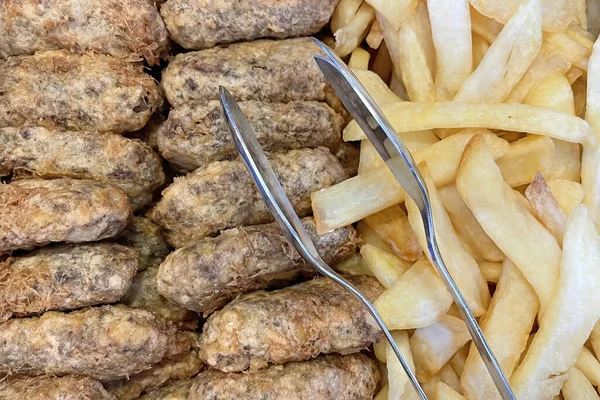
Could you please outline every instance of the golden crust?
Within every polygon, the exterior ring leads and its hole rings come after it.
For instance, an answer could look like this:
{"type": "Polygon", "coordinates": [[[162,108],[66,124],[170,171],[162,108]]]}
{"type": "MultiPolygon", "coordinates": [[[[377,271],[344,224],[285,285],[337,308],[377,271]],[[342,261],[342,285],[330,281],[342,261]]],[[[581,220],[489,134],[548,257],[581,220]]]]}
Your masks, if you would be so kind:
{"type": "MultiPolygon", "coordinates": [[[[238,228],[225,231],[215,238],[207,238],[179,249],[169,255],[160,267],[158,275],[158,290],[166,297],[189,309],[207,314],[221,307],[237,296],[245,292],[279,286],[283,283],[289,283],[299,276],[310,276],[315,274],[314,268],[306,264],[275,223],[270,224],[238,228]]],[[[351,226],[335,230],[324,235],[317,235],[315,223],[312,218],[304,218],[303,223],[324,260],[328,263],[339,261],[356,250],[356,234],[351,226]]]]}
{"type": "MultiPolygon", "coordinates": [[[[346,354],[356,352],[381,339],[381,331],[362,304],[351,294],[329,279],[322,277],[277,291],[267,292],[259,291],[241,296],[210,316],[202,329],[200,357],[211,367],[226,372],[232,372],[264,367],[269,363],[281,363],[308,360],[320,354],[337,353],[346,354]]],[[[373,277],[348,277],[372,302],[383,292],[383,288],[373,277]]]]}
{"type": "Polygon", "coordinates": [[[116,302],[126,293],[137,270],[137,255],[134,250],[113,243],[97,243],[95,244],[59,245],[43,249],[18,257],[8,259],[0,268],[0,320],[8,319],[11,315],[24,316],[51,310],[68,310],[93,305],[116,302]]]}
{"type": "MultiPolygon", "coordinates": [[[[242,161],[238,159],[231,161],[217,161],[200,168],[184,177],[176,178],[173,184],[164,190],[162,199],[152,211],[152,218],[156,223],[164,228],[167,239],[173,247],[181,247],[229,228],[246,225],[254,225],[273,221],[272,217],[242,161]]],[[[345,172],[336,158],[325,147],[314,149],[300,149],[271,155],[269,159],[272,166],[297,213],[302,217],[311,212],[310,193],[339,182],[346,178],[345,172]]]]}
{"type": "Polygon", "coordinates": [[[309,36],[318,32],[329,22],[338,0],[280,0],[276,2],[268,0],[255,0],[250,2],[231,0],[169,0],[161,7],[161,14],[168,28],[172,38],[187,49],[199,49],[212,47],[217,44],[251,40],[266,37],[282,39],[287,37],[304,36],[309,36]]]}
{"type": "Polygon", "coordinates": [[[161,84],[171,105],[177,107],[192,101],[219,100],[218,89],[219,85],[225,86],[237,100],[256,100],[270,102],[288,102],[294,100],[321,100],[325,98],[326,81],[313,58],[313,54],[321,54],[319,47],[308,38],[299,38],[280,41],[264,40],[233,44],[227,47],[221,47],[200,51],[180,54],[173,58],[163,73],[161,84]]]}
{"type": "Polygon", "coordinates": [[[129,220],[131,213],[126,194],[119,188],[109,184],[86,180],[63,179],[49,180],[28,179],[0,185],[0,252],[45,245],[51,242],[82,242],[95,241],[114,236],[125,228],[129,220]]]}
{"type": "Polygon", "coordinates": [[[225,373],[213,370],[203,372],[193,379],[194,383],[190,391],[188,400],[255,400],[274,399],[297,400],[371,400],[376,392],[380,378],[378,370],[374,361],[362,354],[343,356],[331,355],[318,357],[309,361],[288,363],[283,365],[273,365],[266,369],[242,373],[225,373]]]}
{"type": "MultiPolygon", "coordinates": [[[[338,146],[341,138],[342,118],[324,103],[311,101],[295,101],[287,103],[273,103],[254,101],[243,101],[238,104],[251,123],[258,140],[265,151],[285,150],[321,146],[333,149],[338,146]]],[[[159,130],[157,140],[161,155],[178,168],[189,171],[213,161],[235,158],[237,153],[229,131],[223,119],[219,101],[210,101],[183,105],[171,111],[167,121],[159,130]]]]}
{"type": "Polygon", "coordinates": [[[92,54],[76,55],[63,51],[49,51],[29,56],[13,57],[0,61],[0,127],[40,126],[52,129],[122,133],[141,129],[148,121],[153,112],[162,105],[162,97],[159,88],[150,75],[144,73],[141,64],[133,64],[110,56],[92,54]]]}
{"type": "Polygon", "coordinates": [[[61,377],[47,376],[32,377],[10,378],[0,382],[0,400],[116,400],[116,398],[105,390],[101,383],[88,377],[74,376],[68,376],[61,377]]]}
{"type": "Polygon", "coordinates": [[[147,311],[138,309],[131,309],[125,306],[101,306],[68,313],[50,311],[40,317],[11,319],[0,325],[0,373],[9,374],[42,375],[46,373],[60,375],[70,374],[83,375],[102,380],[114,380],[124,378],[148,369],[163,359],[172,346],[172,341],[177,340],[174,328],[147,311]]]}

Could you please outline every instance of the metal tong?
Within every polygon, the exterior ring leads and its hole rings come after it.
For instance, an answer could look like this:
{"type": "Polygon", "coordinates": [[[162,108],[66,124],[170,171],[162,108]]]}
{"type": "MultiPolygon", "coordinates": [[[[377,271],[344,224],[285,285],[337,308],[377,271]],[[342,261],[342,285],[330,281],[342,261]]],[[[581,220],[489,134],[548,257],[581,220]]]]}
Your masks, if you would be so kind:
{"type": "MultiPolygon", "coordinates": [[[[449,273],[439,252],[435,235],[428,192],[423,179],[409,151],[366,90],[345,63],[328,47],[316,39],[313,39],[321,48],[326,56],[315,55],[315,61],[345,106],[367,136],[405,191],[413,200],[419,208],[427,237],[428,249],[435,268],[449,290],[466,324],[476,346],[503,400],[516,400],[514,395],[462,294],[449,273]]],[[[332,269],[324,262],[286,195],[253,132],[251,125],[231,94],[221,85],[219,89],[223,114],[236,146],[270,211],[288,239],[295,247],[304,260],[313,265],[317,271],[334,281],[351,293],[364,305],[381,329],[417,393],[422,400],[428,399],[373,304],[355,287],[332,269]]]]}

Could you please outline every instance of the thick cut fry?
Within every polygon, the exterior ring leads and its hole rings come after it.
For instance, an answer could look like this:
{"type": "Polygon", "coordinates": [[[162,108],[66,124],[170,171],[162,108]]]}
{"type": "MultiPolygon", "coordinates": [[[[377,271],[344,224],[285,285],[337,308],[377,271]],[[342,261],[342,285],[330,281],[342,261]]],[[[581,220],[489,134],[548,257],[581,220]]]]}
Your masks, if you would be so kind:
{"type": "Polygon", "coordinates": [[[465,324],[461,319],[448,315],[444,315],[438,321],[427,327],[416,329],[410,340],[410,345],[413,352],[416,370],[416,376],[419,381],[427,381],[447,364],[457,351],[468,342],[472,339],[465,324]]]}
{"type": "Polygon", "coordinates": [[[474,71],[478,67],[481,61],[484,57],[486,53],[490,46],[488,42],[480,35],[476,33],[472,33],[473,62],[472,60],[473,69],[474,71]]]}
{"type": "MultiPolygon", "coordinates": [[[[587,207],[594,222],[600,222],[600,175],[598,172],[600,169],[600,148],[584,147],[582,162],[581,180],[585,193],[583,202],[587,207]]],[[[596,41],[588,66],[587,105],[586,103],[585,119],[594,130],[596,135],[600,135],[600,41],[596,41]]]]}
{"type": "Polygon", "coordinates": [[[468,0],[427,0],[431,28],[437,63],[436,68],[435,88],[437,101],[447,101],[452,99],[471,73],[472,69],[472,54],[471,25],[468,0]]]}
{"type": "Polygon", "coordinates": [[[491,45],[478,67],[466,80],[454,98],[455,101],[474,103],[489,103],[502,102],[509,94],[524,74],[536,56],[541,46],[542,38],[541,20],[542,16],[542,8],[539,0],[530,0],[521,5],[518,10],[508,21],[496,39],[491,45]]]}
{"type": "Polygon", "coordinates": [[[358,69],[353,71],[359,80],[380,107],[386,104],[402,101],[398,96],[393,93],[381,78],[381,77],[372,71],[362,70],[358,69]]]}
{"type": "Polygon", "coordinates": [[[359,160],[358,174],[360,175],[368,172],[378,168],[386,165],[383,160],[369,140],[362,140],[360,149],[359,160]]]}
{"type": "Polygon", "coordinates": [[[335,9],[330,22],[330,27],[332,32],[335,32],[349,24],[352,19],[356,14],[358,10],[363,2],[363,0],[340,0],[338,4],[335,9]]]}
{"type": "Polygon", "coordinates": [[[435,400],[461,400],[466,398],[443,382],[440,382],[436,384],[435,400]]]}
{"type": "Polygon", "coordinates": [[[435,399],[435,392],[437,383],[442,382],[449,386],[454,390],[458,392],[462,392],[460,385],[460,379],[450,364],[446,364],[439,372],[426,382],[421,382],[422,387],[427,396],[431,399],[435,399]]]}
{"type": "Polygon", "coordinates": [[[561,389],[561,392],[565,400],[600,400],[600,397],[590,382],[582,372],[576,367],[570,367],[566,373],[567,377],[561,389]]]}
{"type": "Polygon", "coordinates": [[[497,160],[496,162],[506,183],[512,187],[516,187],[531,183],[538,172],[543,172],[550,168],[555,151],[553,142],[551,138],[545,136],[531,135],[516,141],[510,144],[510,151],[503,157],[497,160]]]}
{"type": "Polygon", "coordinates": [[[352,51],[350,59],[348,63],[348,67],[356,71],[368,70],[369,63],[370,57],[370,53],[358,46],[354,51],[352,51]]]}
{"type": "Polygon", "coordinates": [[[475,257],[484,260],[494,262],[500,262],[504,259],[504,255],[501,251],[485,232],[481,226],[460,196],[454,184],[450,184],[445,186],[438,191],[440,197],[454,227],[460,237],[468,246],[473,252],[475,257]]]}
{"type": "MultiPolygon", "coordinates": [[[[480,262],[479,267],[487,282],[490,283],[498,283],[502,272],[502,263],[496,262],[491,262],[485,261],[481,263],[480,262]]],[[[492,299],[493,302],[493,296],[492,299]]]]}
{"type": "MultiPolygon", "coordinates": [[[[429,194],[433,218],[435,222],[434,227],[440,253],[449,271],[468,304],[474,316],[478,317],[484,314],[490,301],[490,295],[486,280],[483,276],[474,257],[460,239],[453,227],[450,219],[442,204],[436,188],[429,174],[426,164],[419,165],[425,181],[429,194]]],[[[420,211],[412,199],[406,198],[406,204],[409,221],[423,249],[428,249],[426,236],[420,211]]],[[[433,257],[427,250],[426,254],[431,262],[433,257]]],[[[443,367],[444,362],[439,367],[443,367]]]]}
{"type": "Polygon", "coordinates": [[[470,344],[467,344],[461,348],[451,359],[449,364],[458,376],[462,376],[465,366],[468,355],[469,354],[470,344]]]}
{"type": "Polygon", "coordinates": [[[555,52],[563,56],[573,65],[580,66],[585,70],[587,69],[587,60],[590,56],[593,44],[593,39],[581,35],[576,31],[568,30],[564,32],[545,32],[543,40],[545,45],[546,45],[555,52]]]}
{"type": "Polygon", "coordinates": [[[600,387],[600,363],[592,353],[590,350],[585,347],[583,347],[577,359],[575,366],[583,373],[593,386],[600,387]]]}
{"type": "Polygon", "coordinates": [[[457,175],[456,186],[461,196],[485,231],[507,257],[514,262],[533,287],[540,300],[542,311],[548,304],[552,296],[558,275],[561,250],[556,238],[532,215],[515,191],[503,181],[500,170],[487,149],[484,140],[480,137],[474,137],[465,149],[457,175]]]}
{"type": "Polygon", "coordinates": [[[399,135],[411,153],[413,153],[423,148],[427,147],[440,141],[440,140],[436,135],[433,130],[422,130],[424,131],[405,132],[399,135]]]}
{"type": "Polygon", "coordinates": [[[581,184],[567,180],[561,179],[555,179],[547,182],[551,192],[559,204],[564,213],[568,217],[574,209],[582,203],[584,196],[584,191],[581,184]]]}
{"type": "Polygon", "coordinates": [[[566,222],[567,217],[552,194],[542,175],[538,173],[531,184],[526,188],[525,195],[532,205],[533,213],[555,236],[561,245],[563,239],[566,222]]]}
{"type": "Polygon", "coordinates": [[[405,272],[411,267],[411,263],[404,260],[393,254],[380,249],[372,245],[366,245],[362,246],[360,253],[366,262],[369,269],[381,284],[386,288],[391,287],[401,276],[405,272]]]}
{"type": "Polygon", "coordinates": [[[541,400],[550,399],[559,392],[565,379],[567,370],[574,365],[583,346],[600,316],[600,293],[597,289],[600,284],[600,238],[585,206],[579,206],[569,218],[565,232],[559,278],[554,294],[545,314],[541,320],[541,324],[521,364],[511,378],[511,385],[515,394],[520,400],[537,399],[541,400]]]}
{"type": "MultiPolygon", "coordinates": [[[[398,133],[438,128],[483,128],[534,133],[572,142],[596,145],[597,139],[593,134],[592,128],[582,119],[566,114],[528,105],[518,104],[469,104],[453,102],[433,103],[421,103],[404,102],[385,105],[381,109],[393,127],[398,133]]],[[[345,141],[362,140],[366,137],[356,122],[352,121],[344,130],[343,137],[345,141]]]]}
{"type": "Polygon", "coordinates": [[[410,225],[406,213],[398,206],[393,206],[364,218],[367,225],[377,233],[392,250],[395,254],[404,259],[410,261],[415,261],[421,256],[422,251],[417,238],[410,225]]]}
{"type": "Polygon", "coordinates": [[[365,38],[371,25],[375,19],[375,10],[370,5],[365,2],[363,2],[357,12],[348,24],[335,31],[334,34],[336,41],[335,50],[339,55],[343,57],[349,54],[360,45],[360,44],[365,38]]]}
{"type": "MultiPolygon", "coordinates": [[[[525,347],[539,307],[539,302],[536,295],[531,286],[511,261],[507,259],[504,263],[501,276],[487,312],[480,325],[483,333],[494,353],[505,376],[510,377],[525,347]]],[[[476,348],[471,346],[461,378],[461,385],[467,398],[493,400],[501,398],[476,348]]]]}
{"type": "Polygon", "coordinates": [[[332,268],[341,273],[348,275],[361,275],[374,276],[373,272],[369,268],[366,262],[358,251],[352,255],[346,259],[333,265],[332,268]]]}
{"type": "Polygon", "coordinates": [[[383,41],[384,37],[384,33],[382,28],[378,20],[375,20],[371,27],[366,39],[365,39],[370,48],[374,49],[378,49],[383,41]]]}
{"type": "Polygon", "coordinates": [[[406,19],[412,15],[418,0],[366,0],[376,11],[378,13],[384,16],[388,20],[390,25],[395,29],[399,29],[401,25],[406,19]]]}
{"type": "Polygon", "coordinates": [[[375,306],[389,329],[397,330],[424,327],[432,324],[441,316],[446,313],[452,302],[451,296],[441,279],[433,269],[426,258],[421,258],[408,270],[400,278],[393,286],[385,291],[375,302],[375,306]]]}
{"type": "Polygon", "coordinates": [[[393,253],[392,249],[388,246],[385,242],[373,229],[368,226],[364,220],[361,220],[357,225],[356,232],[359,238],[358,246],[361,247],[367,244],[371,245],[389,253],[393,253]]]}
{"type": "MultiPolygon", "coordinates": [[[[385,342],[389,388],[387,400],[398,400],[407,398],[408,391],[413,390],[408,377],[404,371],[393,350],[389,343],[385,342]]],[[[414,372],[415,368],[411,348],[409,342],[409,337],[406,331],[396,331],[391,333],[396,344],[405,358],[410,368],[414,372]]]]}
{"type": "MultiPolygon", "coordinates": [[[[319,234],[353,223],[367,216],[404,201],[404,192],[386,165],[344,181],[325,190],[317,191],[312,194],[312,206],[319,234]]],[[[413,155],[416,162],[426,162],[434,182],[439,187],[449,183],[454,180],[462,151],[467,143],[478,130],[468,130],[462,134],[457,134],[447,138],[431,146],[416,151],[413,155]]],[[[508,152],[509,147],[506,141],[490,133],[484,133],[484,137],[495,159],[500,158],[508,152]]]]}
{"type": "Polygon", "coordinates": [[[474,8],[470,6],[470,12],[472,31],[477,34],[481,36],[489,43],[493,43],[496,38],[500,33],[503,28],[503,25],[491,18],[486,17],[480,13],[474,8]]]}

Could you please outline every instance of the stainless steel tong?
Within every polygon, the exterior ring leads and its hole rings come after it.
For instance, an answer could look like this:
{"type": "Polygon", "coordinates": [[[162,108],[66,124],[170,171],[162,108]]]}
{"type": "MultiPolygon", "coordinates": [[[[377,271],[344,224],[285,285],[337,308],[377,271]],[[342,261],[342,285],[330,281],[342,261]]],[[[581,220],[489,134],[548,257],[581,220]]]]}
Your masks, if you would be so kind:
{"type": "MultiPolygon", "coordinates": [[[[317,64],[349,112],[356,120],[405,191],[413,200],[419,208],[425,229],[429,251],[435,268],[445,283],[458,307],[476,346],[503,400],[516,399],[509,385],[464,298],[448,271],[440,254],[436,241],[428,192],[423,179],[409,151],[366,90],[342,60],[328,47],[314,38],[326,56],[314,56],[317,64]]],[[[372,304],[359,290],[328,266],[320,257],[313,242],[290,203],[253,132],[250,124],[233,97],[224,87],[220,87],[220,94],[224,117],[236,146],[270,211],[286,236],[305,260],[312,265],[322,274],[333,280],[358,298],[373,317],[381,329],[420,398],[426,400],[426,396],[382,319],[372,304]]]]}

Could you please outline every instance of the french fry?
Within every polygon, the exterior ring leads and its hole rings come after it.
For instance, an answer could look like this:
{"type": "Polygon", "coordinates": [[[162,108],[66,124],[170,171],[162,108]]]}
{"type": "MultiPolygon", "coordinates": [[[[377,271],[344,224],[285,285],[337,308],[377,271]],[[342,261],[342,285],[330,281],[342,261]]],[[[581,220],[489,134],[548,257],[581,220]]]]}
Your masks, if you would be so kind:
{"type": "Polygon", "coordinates": [[[479,264],[479,267],[484,277],[488,283],[498,283],[502,272],[502,263],[498,262],[492,262],[484,261],[479,264]]]}
{"type": "Polygon", "coordinates": [[[348,25],[355,15],[363,2],[363,0],[340,0],[338,4],[335,9],[330,22],[330,27],[332,32],[336,32],[343,27],[348,25]]]}
{"type": "Polygon", "coordinates": [[[502,102],[509,94],[525,73],[540,49],[542,40],[542,31],[541,27],[542,9],[539,0],[531,0],[521,5],[518,10],[508,21],[481,61],[477,69],[467,78],[454,98],[454,101],[473,103],[483,102],[488,103],[502,102]]]}
{"type": "MultiPolygon", "coordinates": [[[[344,181],[338,184],[312,194],[312,205],[319,235],[337,227],[346,226],[374,213],[404,201],[404,192],[387,167],[382,166],[344,181]]],[[[431,146],[416,151],[413,155],[416,162],[427,162],[430,173],[436,185],[440,187],[453,181],[464,147],[477,130],[469,130],[462,134],[458,134],[443,140],[431,146]]],[[[484,133],[484,137],[495,159],[505,155],[508,151],[508,143],[491,133],[484,133]]]]}
{"type": "Polygon", "coordinates": [[[435,134],[432,130],[423,130],[425,131],[409,132],[405,132],[399,135],[402,140],[409,150],[412,153],[423,148],[428,147],[440,141],[440,140],[435,134]]]}
{"type": "Polygon", "coordinates": [[[392,92],[379,75],[371,71],[365,70],[352,70],[361,83],[380,107],[384,105],[402,101],[399,97],[392,92]]]}
{"type": "Polygon", "coordinates": [[[360,253],[366,262],[369,269],[381,284],[386,288],[390,287],[399,279],[401,275],[409,269],[412,265],[408,262],[391,253],[382,250],[372,245],[367,244],[361,247],[360,253]]]}
{"type": "MultiPolygon", "coordinates": [[[[600,223],[600,175],[598,172],[600,169],[600,147],[584,146],[582,159],[581,180],[585,194],[583,202],[587,207],[594,222],[600,223]]],[[[585,119],[594,130],[596,135],[600,135],[600,42],[596,41],[589,61],[588,70],[588,79],[587,89],[585,119]]]]}
{"type": "Polygon", "coordinates": [[[458,376],[461,376],[464,370],[465,365],[469,352],[470,344],[466,344],[453,356],[449,364],[458,376]]]}
{"type": "Polygon", "coordinates": [[[480,35],[476,33],[472,33],[472,41],[473,63],[473,70],[476,70],[486,53],[490,46],[488,42],[480,35]]]}
{"type": "Polygon", "coordinates": [[[379,21],[375,20],[371,27],[366,39],[365,39],[370,48],[375,49],[379,48],[384,38],[383,30],[380,25],[379,21]]]}
{"type": "Polygon", "coordinates": [[[554,154],[554,144],[551,138],[543,136],[532,135],[511,143],[509,152],[503,157],[497,160],[496,162],[506,183],[511,187],[515,187],[530,183],[538,172],[549,169],[552,163],[554,154]]]}
{"type": "MultiPolygon", "coordinates": [[[[478,317],[484,314],[490,301],[489,289],[476,261],[471,253],[459,238],[443,205],[430,175],[426,164],[420,164],[419,167],[423,176],[428,190],[434,223],[434,227],[440,252],[445,264],[468,304],[474,316],[478,317]]],[[[427,241],[420,211],[412,199],[407,198],[405,203],[408,211],[408,219],[423,249],[427,249],[427,241]]],[[[433,257],[426,250],[426,254],[431,262],[433,257]]],[[[439,367],[443,366],[444,362],[439,367]]]]}
{"type": "Polygon", "coordinates": [[[410,346],[413,353],[413,357],[415,364],[417,380],[422,381],[426,381],[432,378],[443,366],[447,364],[457,351],[468,342],[472,339],[465,324],[461,319],[452,316],[444,315],[438,321],[427,327],[416,329],[410,339],[410,346]]]}
{"type": "Polygon", "coordinates": [[[600,321],[595,324],[593,329],[590,335],[589,340],[591,346],[597,358],[600,353],[600,321]]]}
{"type": "Polygon", "coordinates": [[[460,381],[459,377],[454,370],[450,365],[451,364],[446,364],[439,372],[426,382],[420,382],[424,391],[428,397],[432,399],[435,398],[435,390],[437,383],[442,382],[449,386],[454,390],[460,393],[461,391],[460,385],[460,381]]]}
{"type": "Polygon", "coordinates": [[[436,61],[435,88],[437,101],[448,101],[452,99],[460,88],[467,77],[472,73],[472,55],[471,24],[469,10],[469,4],[467,0],[427,0],[427,6],[429,13],[433,42],[436,52],[436,61]]]}
{"type": "Polygon", "coordinates": [[[561,251],[556,239],[531,213],[514,190],[504,182],[500,171],[486,147],[484,140],[477,135],[469,143],[465,149],[457,175],[456,186],[461,196],[485,231],[507,257],[514,262],[533,287],[540,300],[542,312],[551,300],[558,275],[561,251]]]}
{"type": "Polygon", "coordinates": [[[590,382],[582,372],[576,367],[572,367],[567,370],[566,375],[567,377],[562,387],[561,391],[565,400],[599,400],[600,397],[590,382]]]}
{"type": "MultiPolygon", "coordinates": [[[[409,101],[410,99],[407,92],[406,88],[403,83],[400,76],[399,67],[394,67],[394,71],[391,75],[390,80],[390,88],[392,91],[394,93],[404,101],[409,101]]],[[[385,41],[384,44],[385,46],[385,41]]]]}
{"type": "Polygon", "coordinates": [[[584,195],[584,191],[580,183],[562,179],[555,179],[547,182],[551,192],[559,204],[564,213],[568,217],[574,209],[582,203],[584,195]]]}
{"type": "Polygon", "coordinates": [[[335,50],[337,54],[343,57],[351,53],[363,41],[367,34],[371,25],[375,19],[375,10],[370,5],[365,2],[364,1],[358,10],[347,25],[344,26],[333,32],[336,40],[335,50]]]}
{"type": "Polygon", "coordinates": [[[457,233],[473,252],[475,257],[483,260],[495,262],[501,262],[504,258],[504,254],[489,237],[475,218],[460,196],[455,185],[450,184],[439,189],[438,193],[457,233]]]}
{"type": "Polygon", "coordinates": [[[436,384],[435,400],[461,400],[466,398],[449,386],[442,382],[436,384]]]}
{"type": "MultiPolygon", "coordinates": [[[[389,387],[388,400],[399,400],[407,397],[408,390],[412,390],[411,384],[408,378],[396,356],[391,346],[386,341],[386,353],[389,387]]],[[[414,372],[415,368],[407,331],[393,331],[392,334],[394,341],[400,350],[410,368],[414,372]]]]}
{"type": "MultiPolygon", "coordinates": [[[[453,102],[429,103],[402,102],[384,105],[381,109],[397,133],[439,128],[483,128],[534,133],[572,142],[588,144],[592,146],[597,143],[597,139],[587,122],[574,116],[524,104],[470,104],[453,102]]],[[[352,121],[344,130],[343,137],[345,141],[361,140],[366,137],[356,122],[352,121]]]]}
{"type": "Polygon", "coordinates": [[[412,15],[416,5],[417,5],[417,0],[366,0],[376,11],[378,13],[384,16],[395,30],[399,29],[401,25],[406,19],[412,15]]]}
{"type": "Polygon", "coordinates": [[[600,267],[597,262],[600,257],[600,238],[585,206],[579,206],[569,217],[564,237],[562,258],[559,277],[554,294],[545,314],[542,318],[540,326],[521,364],[510,379],[515,394],[520,400],[535,399],[550,399],[559,392],[566,377],[565,373],[575,362],[594,326],[600,317],[600,293],[597,289],[600,284],[600,267]]]}
{"type": "Polygon", "coordinates": [[[387,343],[387,339],[383,338],[378,342],[373,343],[373,346],[374,354],[377,360],[384,364],[385,364],[387,363],[387,359],[386,354],[388,344],[387,343]]]}
{"type": "Polygon", "coordinates": [[[541,174],[538,173],[532,182],[525,191],[525,195],[532,205],[534,215],[544,224],[557,239],[560,245],[562,243],[567,217],[554,197],[549,187],[541,174]]]}
{"type": "Polygon", "coordinates": [[[590,350],[585,347],[583,347],[576,361],[575,366],[583,373],[593,386],[600,387],[600,363],[592,353],[590,350]]]}
{"type": "Polygon", "coordinates": [[[361,146],[359,156],[359,161],[358,174],[360,175],[376,169],[380,167],[384,167],[385,163],[374,147],[369,140],[361,140],[361,146]]]}
{"type": "Polygon", "coordinates": [[[362,257],[360,253],[356,252],[349,257],[344,260],[337,263],[333,265],[333,269],[341,273],[349,275],[361,275],[374,276],[373,274],[367,265],[366,261],[362,257]]]}
{"type": "MultiPolygon", "coordinates": [[[[482,331],[495,355],[502,370],[507,378],[509,378],[526,346],[527,340],[539,308],[539,302],[536,295],[531,286],[511,261],[507,259],[504,263],[498,284],[488,310],[480,324],[482,331]]],[[[499,394],[476,348],[472,344],[470,349],[461,378],[461,385],[467,398],[483,398],[488,400],[501,399],[499,394]]]]}
{"type": "Polygon", "coordinates": [[[358,46],[351,54],[350,59],[348,63],[348,67],[356,71],[357,70],[365,71],[368,70],[370,57],[370,53],[362,48],[358,46]]]}
{"type": "Polygon", "coordinates": [[[571,35],[567,32],[544,32],[544,44],[546,45],[555,52],[563,56],[573,65],[580,67],[585,70],[587,70],[587,60],[590,56],[593,44],[593,40],[589,40],[585,37],[580,37],[576,32],[572,32],[571,35]],[[581,40],[577,40],[579,36],[581,40]]]}
{"type": "Polygon", "coordinates": [[[430,325],[447,312],[452,302],[451,296],[441,279],[424,256],[416,262],[409,270],[405,272],[395,284],[384,292],[375,302],[375,306],[389,329],[395,330],[420,328],[430,325]]]}
{"type": "Polygon", "coordinates": [[[388,400],[389,396],[389,384],[384,385],[382,388],[377,394],[374,398],[373,400],[388,400]]]}
{"type": "Polygon", "coordinates": [[[470,9],[470,14],[472,31],[477,34],[484,38],[488,43],[493,43],[496,38],[500,33],[503,28],[503,25],[491,18],[484,16],[471,6],[470,9]]]}
{"type": "Polygon", "coordinates": [[[415,261],[422,255],[422,251],[416,236],[409,223],[407,215],[400,207],[396,205],[369,216],[364,219],[367,225],[376,232],[391,249],[393,253],[405,260],[411,261],[415,261]]]}
{"type": "Polygon", "coordinates": [[[356,230],[357,235],[361,239],[357,246],[361,247],[368,244],[372,245],[382,250],[387,252],[392,253],[392,250],[378,234],[364,221],[360,221],[357,225],[356,230]]]}

